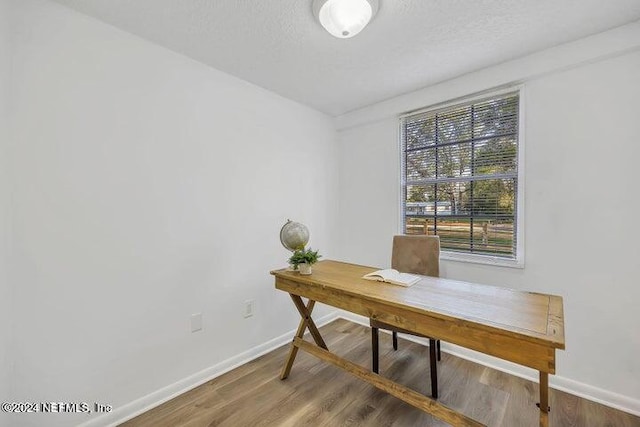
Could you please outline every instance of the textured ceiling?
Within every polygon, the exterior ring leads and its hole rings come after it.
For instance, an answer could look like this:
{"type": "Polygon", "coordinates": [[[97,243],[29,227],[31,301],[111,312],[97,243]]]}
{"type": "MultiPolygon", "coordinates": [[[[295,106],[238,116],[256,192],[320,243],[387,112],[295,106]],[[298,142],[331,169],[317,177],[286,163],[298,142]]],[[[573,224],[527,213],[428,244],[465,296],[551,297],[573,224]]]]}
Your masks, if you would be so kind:
{"type": "Polygon", "coordinates": [[[593,34],[640,19],[640,0],[381,0],[378,14],[364,31],[352,39],[337,39],[329,35],[315,20],[311,11],[312,0],[54,0],[91,16],[260,86],[334,116],[386,99],[501,62],[593,34]]]}

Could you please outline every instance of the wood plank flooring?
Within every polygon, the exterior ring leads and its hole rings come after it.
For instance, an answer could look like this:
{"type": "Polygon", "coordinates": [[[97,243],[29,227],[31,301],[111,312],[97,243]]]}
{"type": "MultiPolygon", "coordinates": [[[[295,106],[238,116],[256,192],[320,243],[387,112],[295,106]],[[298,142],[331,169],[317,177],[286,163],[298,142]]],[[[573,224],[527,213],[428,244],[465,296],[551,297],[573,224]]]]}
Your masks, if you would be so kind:
{"type": "MultiPolygon", "coordinates": [[[[287,380],[279,380],[280,371],[288,351],[288,344],[122,424],[126,427],[152,427],[266,426],[443,426],[447,425],[358,379],[301,351],[287,380]]],[[[490,426],[519,427],[538,426],[538,384],[443,353],[438,366],[440,401],[448,406],[490,426]]],[[[640,418],[563,392],[550,389],[550,426],[591,426],[640,427],[640,418]]],[[[380,334],[380,374],[425,394],[430,394],[428,347],[400,339],[398,351],[393,352],[390,334],[380,334]]],[[[370,329],[344,320],[337,320],[319,329],[329,348],[333,352],[363,366],[370,367],[370,329]]]]}

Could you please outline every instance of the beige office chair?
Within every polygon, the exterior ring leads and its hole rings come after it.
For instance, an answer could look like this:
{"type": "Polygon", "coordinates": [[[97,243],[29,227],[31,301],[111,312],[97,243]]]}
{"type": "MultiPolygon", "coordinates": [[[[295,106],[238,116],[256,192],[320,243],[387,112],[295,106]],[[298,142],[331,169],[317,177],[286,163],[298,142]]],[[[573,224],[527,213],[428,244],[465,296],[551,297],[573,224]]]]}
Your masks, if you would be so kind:
{"type": "MultiPolygon", "coordinates": [[[[392,258],[391,267],[401,272],[439,277],[439,265],[440,243],[438,236],[416,235],[396,235],[393,239],[392,258]]],[[[370,319],[370,324],[372,331],[372,369],[374,373],[379,373],[379,358],[378,329],[392,330],[393,349],[398,349],[397,333],[400,332],[429,338],[432,398],[437,399],[438,395],[436,359],[440,361],[440,341],[387,324],[378,320],[370,319]]]]}

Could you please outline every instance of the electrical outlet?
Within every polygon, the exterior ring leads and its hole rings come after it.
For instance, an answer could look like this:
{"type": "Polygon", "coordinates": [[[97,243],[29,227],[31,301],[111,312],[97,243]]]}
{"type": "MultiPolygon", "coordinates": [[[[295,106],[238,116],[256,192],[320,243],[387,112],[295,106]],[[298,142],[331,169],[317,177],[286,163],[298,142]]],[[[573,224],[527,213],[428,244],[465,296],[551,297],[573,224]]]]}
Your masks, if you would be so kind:
{"type": "Polygon", "coordinates": [[[248,301],[245,301],[244,318],[252,317],[253,316],[254,306],[254,300],[247,300],[248,301]]]}
{"type": "Polygon", "coordinates": [[[191,333],[196,332],[202,330],[202,315],[201,313],[191,314],[191,333]]]}

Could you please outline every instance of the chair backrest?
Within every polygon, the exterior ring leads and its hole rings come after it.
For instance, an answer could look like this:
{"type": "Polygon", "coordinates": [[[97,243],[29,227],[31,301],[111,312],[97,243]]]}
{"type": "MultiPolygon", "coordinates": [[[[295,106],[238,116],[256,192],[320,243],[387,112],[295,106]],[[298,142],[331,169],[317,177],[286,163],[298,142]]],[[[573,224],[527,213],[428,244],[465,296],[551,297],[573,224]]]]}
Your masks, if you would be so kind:
{"type": "Polygon", "coordinates": [[[393,239],[392,260],[391,264],[393,269],[403,272],[430,276],[439,277],[439,267],[440,241],[438,236],[420,235],[396,235],[393,239]]]}

